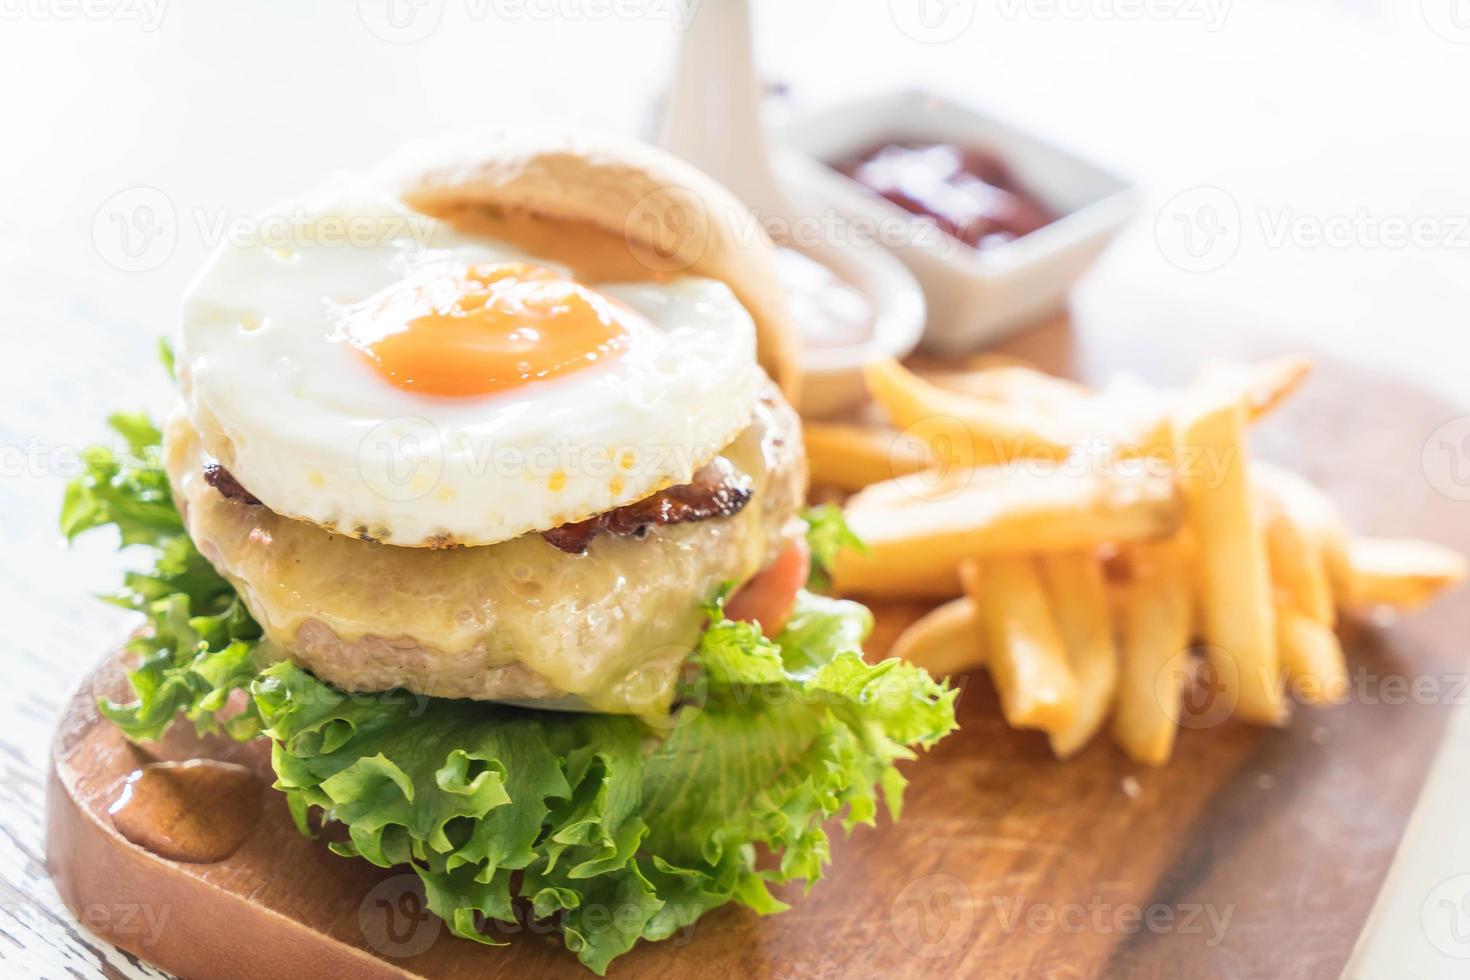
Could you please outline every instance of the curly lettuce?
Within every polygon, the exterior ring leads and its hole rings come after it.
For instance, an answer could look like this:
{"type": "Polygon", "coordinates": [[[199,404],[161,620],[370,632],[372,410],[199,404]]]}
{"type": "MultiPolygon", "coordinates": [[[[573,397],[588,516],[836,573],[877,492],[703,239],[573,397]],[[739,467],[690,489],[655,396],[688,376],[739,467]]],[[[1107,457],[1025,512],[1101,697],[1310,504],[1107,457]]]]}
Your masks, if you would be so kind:
{"type": "Polygon", "coordinates": [[[154,562],[150,572],[127,572],[122,588],[106,600],[145,615],[146,625],[127,645],[138,663],[128,676],[137,700],[128,706],[102,699],[99,710],[135,740],[158,739],[178,715],[192,720],[200,734],[222,731],[242,740],[260,734],[259,714],[247,698],[242,711],[234,691],[245,692],[258,671],[254,651],[262,633],[230,585],[197,550],[185,529],[161,462],[161,434],[145,416],[119,414],[107,420],[123,441],[123,448],[93,446],[83,454],[84,472],[68,486],[63,502],[60,527],[69,541],[94,528],[115,526],[122,546],[143,546],[153,550],[154,562]]]}
{"type": "Polygon", "coordinates": [[[841,508],[830,503],[808,508],[802,515],[807,525],[806,539],[810,556],[810,568],[807,587],[817,590],[827,589],[831,584],[830,570],[839,552],[850,549],[863,553],[867,552],[867,546],[848,526],[841,508]]]}
{"type": "Polygon", "coordinates": [[[955,692],[899,660],[868,665],[859,652],[873,620],[862,605],[803,592],[785,630],[773,641],[750,624],[726,619],[716,599],[678,707],[660,726],[626,716],[547,712],[481,702],[426,698],[399,691],[368,695],[344,693],[286,660],[258,669],[260,631],[234,592],[189,543],[157,461],[157,431],[130,416],[117,426],[129,447],[125,453],[97,451],[68,493],[61,523],[68,537],[105,524],[118,527],[124,544],[153,548],[154,570],[130,576],[115,601],[146,614],[148,626],[132,643],[141,663],[130,676],[137,701],[130,705],[102,704],[103,711],[135,739],[157,738],[180,715],[204,731],[270,738],[276,782],[304,834],[318,821],[344,828],[332,850],[386,867],[410,865],[422,880],[430,907],[461,937],[496,944],[495,922],[514,923],[525,908],[538,919],[554,919],[568,949],[598,974],[639,941],[667,939],[691,927],[706,911],[736,901],[764,914],[786,908],[770,889],[791,882],[815,883],[829,857],[828,822],[872,823],[881,805],[897,818],[905,783],[896,766],[953,729],[955,692]]]}

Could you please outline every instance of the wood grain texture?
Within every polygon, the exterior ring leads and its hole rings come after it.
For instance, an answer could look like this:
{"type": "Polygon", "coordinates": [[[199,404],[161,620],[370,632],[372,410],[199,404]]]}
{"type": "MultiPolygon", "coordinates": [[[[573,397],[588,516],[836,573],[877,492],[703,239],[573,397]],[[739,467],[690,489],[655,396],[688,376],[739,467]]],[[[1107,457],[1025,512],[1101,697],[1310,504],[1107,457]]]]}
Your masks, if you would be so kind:
{"type": "MultiPolygon", "coordinates": [[[[1310,980],[1338,976],[1383,879],[1454,697],[1464,696],[1460,640],[1470,629],[1470,605],[1459,595],[1391,628],[1355,627],[1347,638],[1354,683],[1352,702],[1326,711],[1298,708],[1292,725],[1280,731],[1225,724],[1181,733],[1172,764],[1158,771],[1135,766],[1103,740],[1066,765],[1052,759],[1042,736],[1007,730],[984,677],[962,679],[961,731],[906,770],[912,782],[902,823],[861,829],[835,843],[832,873],[788,913],[763,919],[736,908],[713,913],[673,942],[642,946],[613,966],[612,977],[676,976],[1137,977],[1265,977],[1310,980]],[[1420,674],[1434,679],[1434,693],[1415,698],[1407,684],[1420,674]]],[[[241,950],[248,916],[273,916],[285,966],[305,957],[328,973],[340,966],[362,976],[578,975],[582,970],[553,937],[529,925],[496,950],[452,939],[403,892],[410,878],[330,855],[322,844],[295,835],[281,799],[267,799],[266,820],[239,853],[215,865],[170,865],[120,841],[101,814],[125,773],[154,757],[97,722],[90,706],[96,687],[72,702],[57,742],[50,836],[63,895],[74,908],[149,900],[136,879],[170,882],[152,919],[163,923],[149,946],[98,921],[94,928],[126,949],[194,976],[243,976],[261,969],[268,952],[253,940],[241,950]]],[[[1437,494],[1417,469],[1424,439],[1453,413],[1408,390],[1326,364],[1301,397],[1256,436],[1261,454],[1311,475],[1340,501],[1353,527],[1372,534],[1418,534],[1470,551],[1470,533],[1455,503],[1437,494]]],[[[1154,382],[1183,382],[1196,362],[1193,349],[1277,353],[1230,337],[1197,338],[1188,344],[1120,329],[1096,348],[1058,324],[1019,340],[1012,349],[1084,376],[1103,376],[1125,364],[1154,382]]],[[[161,757],[254,751],[171,735],[161,757]]],[[[881,647],[914,607],[884,607],[874,648],[881,647]]],[[[105,671],[88,684],[116,683],[105,671]]]]}

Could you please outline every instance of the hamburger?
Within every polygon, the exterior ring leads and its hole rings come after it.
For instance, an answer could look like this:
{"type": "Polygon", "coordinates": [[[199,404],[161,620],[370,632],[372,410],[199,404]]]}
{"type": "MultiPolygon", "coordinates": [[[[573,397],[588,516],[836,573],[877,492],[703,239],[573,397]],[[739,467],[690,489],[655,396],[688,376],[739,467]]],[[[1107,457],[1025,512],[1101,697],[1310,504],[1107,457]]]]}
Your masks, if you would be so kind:
{"type": "Polygon", "coordinates": [[[100,706],[132,739],[157,739],[180,718],[202,731],[270,741],[276,781],[302,833],[322,832],[338,855],[416,871],[430,907],[461,938],[495,943],[494,922],[551,919],[571,952],[598,974],[640,940],[663,940],[731,901],[764,913],[784,908],[772,887],[821,877],[829,821],[871,823],[881,802],[897,816],[904,781],[895,766],[952,729],[954,693],[911,664],[865,662],[860,648],[873,620],[861,604],[808,591],[838,547],[854,544],[835,511],[803,511],[806,484],[791,325],[765,237],[730,194],[687,166],[645,146],[581,132],[495,130],[415,145],[365,175],[345,176],[267,213],[217,251],[189,288],[167,358],[180,390],[177,408],[160,427],[140,416],[113,416],[127,448],[90,452],[87,473],[69,488],[61,520],[67,536],[113,525],[124,545],[152,549],[152,569],[130,574],[116,600],[147,618],[131,644],[133,701],[100,706]]]}

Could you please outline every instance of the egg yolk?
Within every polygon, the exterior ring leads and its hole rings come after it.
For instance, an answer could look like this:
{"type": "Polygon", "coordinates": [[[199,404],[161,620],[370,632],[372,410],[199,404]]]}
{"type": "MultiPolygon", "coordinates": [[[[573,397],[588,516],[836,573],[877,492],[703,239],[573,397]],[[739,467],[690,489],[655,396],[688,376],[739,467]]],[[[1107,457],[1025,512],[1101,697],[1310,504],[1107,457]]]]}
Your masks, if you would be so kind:
{"type": "Polygon", "coordinates": [[[401,389],[436,396],[465,397],[491,394],[587,367],[621,355],[630,344],[630,327],[639,315],[555,271],[521,263],[498,263],[460,267],[450,276],[440,270],[394,284],[349,312],[345,328],[348,338],[384,378],[401,389]]]}

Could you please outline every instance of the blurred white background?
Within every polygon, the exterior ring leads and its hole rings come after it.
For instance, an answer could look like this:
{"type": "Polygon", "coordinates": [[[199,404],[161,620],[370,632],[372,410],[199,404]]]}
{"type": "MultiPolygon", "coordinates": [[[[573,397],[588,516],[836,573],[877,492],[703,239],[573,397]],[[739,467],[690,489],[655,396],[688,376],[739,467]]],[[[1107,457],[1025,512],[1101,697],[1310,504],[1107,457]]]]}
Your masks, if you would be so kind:
{"type": "MultiPolygon", "coordinates": [[[[1184,330],[1203,318],[1310,338],[1344,355],[1415,375],[1457,401],[1470,400],[1462,369],[1470,344],[1463,313],[1470,290],[1470,187],[1464,176],[1470,136],[1459,107],[1470,86],[1470,4],[1457,0],[808,0],[757,3],[757,46],[765,77],[788,84],[793,101],[810,106],[858,92],[917,84],[987,108],[1138,177],[1149,195],[1140,219],[1083,286],[1076,303],[1166,309],[1184,330]],[[1173,266],[1154,235],[1155,219],[1177,194],[1202,185],[1225,189],[1239,209],[1239,251],[1218,269],[1196,274],[1173,266]],[[1398,221],[1423,227],[1420,243],[1386,243],[1398,221]]],[[[45,310],[63,296],[105,312],[112,329],[159,332],[173,321],[178,293],[226,222],[311,185],[332,170],[364,166],[411,136],[482,122],[548,118],[639,131],[667,74],[681,25],[700,0],[268,0],[228,5],[197,0],[0,0],[0,178],[0,266],[45,310]],[[133,209],[156,198],[138,187],[161,191],[160,225],[133,273],[108,263],[135,229],[133,209]]],[[[2,311],[8,343],[35,326],[16,322],[14,296],[2,311]]]]}

